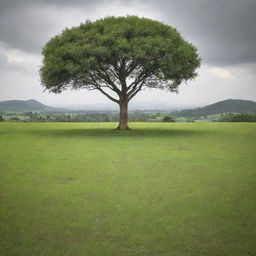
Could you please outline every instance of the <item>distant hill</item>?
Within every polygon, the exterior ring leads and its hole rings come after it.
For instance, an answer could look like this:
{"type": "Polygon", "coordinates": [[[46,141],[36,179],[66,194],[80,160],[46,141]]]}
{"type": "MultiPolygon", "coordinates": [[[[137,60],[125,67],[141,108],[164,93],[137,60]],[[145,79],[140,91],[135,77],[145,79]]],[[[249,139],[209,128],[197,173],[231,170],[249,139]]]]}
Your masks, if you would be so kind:
{"type": "MultiPolygon", "coordinates": [[[[199,105],[188,104],[190,105],[184,104],[173,104],[168,102],[154,101],[133,101],[129,103],[129,111],[140,110],[179,110],[187,108],[191,108],[199,105]]],[[[63,105],[65,104],[59,105],[55,105],[55,107],[59,107],[63,109],[75,110],[96,111],[119,111],[119,108],[117,104],[110,101],[107,103],[101,103],[87,104],[83,104],[63,105]]]]}
{"type": "Polygon", "coordinates": [[[229,99],[227,100],[221,101],[207,106],[193,109],[186,109],[178,111],[173,112],[173,115],[177,117],[196,117],[205,116],[223,113],[233,112],[238,113],[242,113],[246,112],[251,113],[256,113],[256,102],[247,100],[229,99]]]}
{"type": "Polygon", "coordinates": [[[14,100],[4,101],[0,102],[0,112],[18,112],[35,111],[54,110],[55,108],[47,106],[35,100],[31,99],[32,100],[25,100],[27,101],[19,100],[14,100]]]}

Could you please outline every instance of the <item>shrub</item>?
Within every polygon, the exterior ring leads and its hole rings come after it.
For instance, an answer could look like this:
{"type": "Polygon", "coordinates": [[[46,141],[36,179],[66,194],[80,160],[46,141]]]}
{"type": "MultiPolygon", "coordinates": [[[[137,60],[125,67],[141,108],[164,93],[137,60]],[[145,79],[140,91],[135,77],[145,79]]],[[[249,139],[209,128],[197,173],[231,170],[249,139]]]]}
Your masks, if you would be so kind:
{"type": "Polygon", "coordinates": [[[17,117],[12,117],[11,116],[10,121],[19,121],[21,120],[17,117]]]}
{"type": "Polygon", "coordinates": [[[166,116],[163,118],[163,122],[175,122],[174,118],[170,116],[166,116]]]}
{"type": "Polygon", "coordinates": [[[229,114],[219,118],[218,121],[221,122],[256,122],[256,114],[248,113],[243,113],[235,114],[229,113],[229,114]]]}

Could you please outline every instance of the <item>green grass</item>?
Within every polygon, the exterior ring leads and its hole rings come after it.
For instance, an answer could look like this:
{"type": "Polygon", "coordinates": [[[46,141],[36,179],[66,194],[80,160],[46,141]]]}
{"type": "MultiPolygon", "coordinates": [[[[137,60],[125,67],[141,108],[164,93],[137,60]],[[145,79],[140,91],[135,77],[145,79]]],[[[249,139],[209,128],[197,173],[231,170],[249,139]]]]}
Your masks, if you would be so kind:
{"type": "Polygon", "coordinates": [[[256,125],[251,123],[131,123],[132,131],[116,131],[110,130],[117,124],[109,123],[7,123],[0,123],[1,221],[0,256],[155,256],[251,256],[256,255],[256,133],[256,125]]]}

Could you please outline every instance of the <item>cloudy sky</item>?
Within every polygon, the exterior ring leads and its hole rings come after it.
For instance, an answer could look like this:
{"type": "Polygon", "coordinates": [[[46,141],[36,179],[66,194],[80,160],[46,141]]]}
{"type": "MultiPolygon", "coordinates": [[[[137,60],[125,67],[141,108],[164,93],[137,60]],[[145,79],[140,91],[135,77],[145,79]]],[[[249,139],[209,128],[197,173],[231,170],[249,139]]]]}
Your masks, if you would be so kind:
{"type": "Polygon", "coordinates": [[[0,0],[0,101],[12,99],[35,99],[50,105],[57,104],[83,104],[106,103],[110,101],[98,92],[76,91],[68,91],[58,95],[43,92],[39,77],[38,70],[41,63],[41,48],[49,39],[67,27],[75,26],[87,20],[94,20],[112,15],[117,16],[136,15],[161,21],[177,28],[185,39],[191,42],[197,47],[202,60],[202,65],[199,71],[199,77],[187,84],[181,85],[179,95],[156,90],[147,90],[142,92],[135,97],[134,101],[156,101],[169,102],[173,104],[206,104],[230,98],[256,100],[256,0],[250,0],[157,0],[72,0],[0,0]]]}

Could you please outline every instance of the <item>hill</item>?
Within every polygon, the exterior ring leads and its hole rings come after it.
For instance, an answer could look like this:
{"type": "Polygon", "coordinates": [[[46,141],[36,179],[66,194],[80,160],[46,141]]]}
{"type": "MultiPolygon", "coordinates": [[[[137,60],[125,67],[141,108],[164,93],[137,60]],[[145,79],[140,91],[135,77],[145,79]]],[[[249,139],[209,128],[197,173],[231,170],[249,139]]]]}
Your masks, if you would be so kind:
{"type": "Polygon", "coordinates": [[[39,111],[50,110],[54,110],[54,108],[52,107],[47,106],[35,100],[31,99],[32,100],[25,100],[27,101],[19,100],[14,100],[4,101],[0,102],[0,112],[17,112],[34,111],[39,111]]]}
{"type": "Polygon", "coordinates": [[[221,101],[207,106],[193,109],[186,109],[178,111],[173,112],[173,116],[180,117],[196,117],[205,116],[224,113],[232,112],[239,113],[246,113],[244,112],[252,113],[256,113],[256,102],[247,100],[229,99],[227,100],[221,101]]]}

